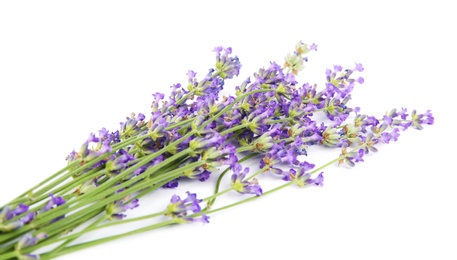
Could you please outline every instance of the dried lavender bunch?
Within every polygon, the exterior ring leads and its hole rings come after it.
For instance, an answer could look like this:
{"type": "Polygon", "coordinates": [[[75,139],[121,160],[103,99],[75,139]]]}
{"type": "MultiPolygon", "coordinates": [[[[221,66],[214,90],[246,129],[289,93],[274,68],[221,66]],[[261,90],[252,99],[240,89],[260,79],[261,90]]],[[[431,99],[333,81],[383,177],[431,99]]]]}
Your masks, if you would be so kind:
{"type": "Polygon", "coordinates": [[[430,111],[420,114],[413,110],[409,115],[406,109],[394,109],[381,117],[362,114],[360,108],[349,106],[352,91],[365,80],[357,75],[365,69],[358,62],[351,68],[336,66],[327,70],[324,87],[320,89],[314,84],[298,84],[295,77],[304,67],[309,52],[318,50],[315,44],[309,45],[298,42],[293,53],[287,54],[283,67],[273,61],[267,68],[261,68],[235,88],[235,95],[227,97],[219,95],[227,80],[239,75],[241,64],[230,48],[215,47],[216,65],[200,80],[194,71],[187,71],[188,81],[186,85],[176,84],[171,87],[171,94],[165,99],[165,94],[155,93],[148,118],[142,113],[130,115],[117,131],[113,132],[103,128],[97,134],[91,133],[79,150],[71,152],[67,158],[68,165],[50,177],[3,206],[0,211],[0,259],[49,259],[122,237],[174,224],[198,222],[209,223],[209,214],[247,202],[292,185],[305,186],[323,186],[323,168],[336,163],[352,166],[363,161],[366,154],[377,151],[377,146],[398,140],[400,132],[410,128],[422,129],[425,124],[433,125],[434,119],[430,111]],[[162,211],[135,218],[126,218],[126,212],[139,206],[140,198],[162,188],[176,188],[180,181],[193,180],[194,185],[210,185],[209,178],[218,178],[214,194],[200,200],[195,193],[187,192],[185,199],[175,194],[162,211]],[[73,243],[75,239],[100,228],[108,228],[145,219],[156,219],[155,223],[129,232],[82,243],[73,243]],[[311,146],[326,146],[341,149],[341,153],[326,164],[318,167],[304,159],[311,146]],[[216,198],[232,191],[247,194],[234,204],[215,206],[216,198]],[[283,182],[275,188],[264,191],[258,180],[265,174],[272,174],[283,182]],[[252,172],[244,163],[249,160],[258,162],[259,169],[252,172]],[[226,190],[219,190],[223,181],[230,185],[226,190]],[[37,250],[46,247],[47,251],[37,254],[37,250]],[[231,171],[231,178],[222,178],[231,171]]]}

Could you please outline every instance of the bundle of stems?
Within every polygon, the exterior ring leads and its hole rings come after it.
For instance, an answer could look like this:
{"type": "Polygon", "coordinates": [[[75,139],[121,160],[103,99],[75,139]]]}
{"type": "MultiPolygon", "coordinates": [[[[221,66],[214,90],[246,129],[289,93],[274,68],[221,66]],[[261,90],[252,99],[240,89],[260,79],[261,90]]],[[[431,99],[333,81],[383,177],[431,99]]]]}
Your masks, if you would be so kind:
{"type": "Polygon", "coordinates": [[[434,118],[429,110],[420,115],[414,110],[408,115],[406,109],[394,109],[378,118],[360,113],[361,109],[348,107],[354,87],[363,83],[364,79],[353,75],[363,71],[363,66],[357,63],[347,70],[338,65],[327,70],[324,87],[319,91],[317,85],[306,83],[299,85],[295,77],[304,67],[309,52],[317,50],[317,46],[298,42],[293,53],[287,55],[283,67],[273,62],[266,68],[261,68],[236,88],[235,96],[220,96],[226,81],[238,75],[241,67],[238,57],[232,55],[232,48],[215,47],[216,65],[199,81],[195,72],[189,70],[187,86],[173,85],[167,101],[164,94],[154,93],[149,119],[142,113],[130,115],[117,131],[111,132],[103,128],[96,135],[92,133],[79,150],[70,153],[65,167],[6,204],[0,210],[0,259],[49,259],[113,240],[170,225],[198,222],[208,223],[210,214],[259,198],[289,186],[323,186],[323,168],[336,163],[352,166],[359,162],[370,152],[377,152],[377,145],[396,141],[401,131],[410,128],[422,129],[423,124],[433,124],[434,118]],[[191,180],[196,185],[211,185],[210,178],[217,179],[213,195],[198,200],[195,193],[187,192],[187,197],[183,199],[177,195],[167,198],[168,206],[157,212],[134,218],[126,218],[126,212],[139,206],[142,197],[162,188],[175,188],[180,181],[191,180]],[[117,226],[147,219],[157,219],[154,223],[119,234],[115,234],[91,241],[77,242],[82,235],[104,228],[113,229],[117,226]],[[342,152],[318,168],[304,159],[310,146],[338,147],[342,152]],[[259,179],[264,174],[271,174],[281,180],[279,185],[267,191],[262,190],[259,179]],[[244,194],[237,202],[216,206],[216,198],[233,191],[244,194]],[[252,171],[243,164],[249,160],[256,160],[260,169],[252,171]],[[225,179],[229,184],[228,188],[220,190],[225,179]],[[229,172],[232,178],[223,178],[229,172]]]}

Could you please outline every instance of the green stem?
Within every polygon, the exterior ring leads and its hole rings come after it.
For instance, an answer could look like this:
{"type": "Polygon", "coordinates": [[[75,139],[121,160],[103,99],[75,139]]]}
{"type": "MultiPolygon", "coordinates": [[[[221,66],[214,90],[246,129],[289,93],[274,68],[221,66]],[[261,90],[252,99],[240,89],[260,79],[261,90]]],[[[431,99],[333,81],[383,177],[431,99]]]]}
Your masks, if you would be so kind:
{"type": "MultiPolygon", "coordinates": [[[[117,223],[121,224],[130,222],[137,221],[162,215],[165,213],[163,212],[159,212],[159,213],[127,220],[120,221],[114,222],[110,224],[104,225],[100,227],[95,227],[88,229],[84,230],[84,232],[88,232],[92,230],[113,225],[116,225],[117,223]]],[[[49,240],[45,242],[40,243],[40,246],[31,248],[33,250],[35,250],[40,247],[57,242],[58,241],[63,240],[61,239],[52,239],[54,240],[49,240]]],[[[177,176],[173,176],[159,185],[156,185],[156,189],[161,186],[175,178],[177,176]]],[[[55,228],[51,229],[46,233],[54,234],[56,233],[55,228]]],[[[182,168],[180,169],[176,169],[174,172],[183,171],[187,170],[182,168]]],[[[91,209],[90,208],[86,208],[83,212],[87,212],[91,209]]],[[[90,218],[85,219],[81,222],[84,222],[93,217],[93,216],[88,217],[90,218]]],[[[67,221],[73,222],[68,219],[65,221],[69,222],[67,221]]],[[[99,211],[95,213],[98,215],[100,211],[99,211]]],[[[78,214],[78,217],[82,217],[82,216],[78,214]]],[[[79,236],[83,234],[81,233],[80,232],[79,236]]],[[[71,236],[72,239],[75,236],[71,236]]],[[[103,203],[101,204],[105,204],[107,203],[103,203]]],[[[60,228],[60,230],[64,229],[60,228]]],[[[173,171],[172,172],[169,173],[173,173],[173,171]]],[[[190,166],[193,167],[195,166],[190,166]]],[[[70,216],[73,217],[75,216],[70,216]]]]}
{"type": "MultiPolygon", "coordinates": [[[[158,182],[165,180],[171,180],[175,179],[181,175],[186,170],[200,166],[205,163],[201,161],[197,161],[175,170],[168,173],[169,176],[159,176],[150,180],[146,181],[138,182],[134,187],[136,188],[133,190],[127,189],[121,192],[115,193],[115,191],[110,190],[107,194],[103,194],[103,196],[108,195],[112,195],[108,197],[103,199],[103,197],[95,197],[83,203],[78,204],[73,207],[69,209],[65,209],[57,214],[57,213],[52,214],[42,219],[37,220],[36,225],[43,224],[64,213],[65,214],[75,209],[76,208],[80,208],[93,202],[95,203],[84,209],[84,211],[90,211],[96,208],[102,207],[107,205],[115,201],[123,198],[130,194],[132,194],[137,191],[146,188],[151,185],[158,182]]],[[[79,212],[72,215],[65,221],[70,221],[70,219],[76,218],[80,217],[79,212]]],[[[114,187],[118,189],[121,188],[121,185],[114,187]]]]}
{"type": "Polygon", "coordinates": [[[193,89],[191,90],[179,100],[176,103],[176,105],[179,105],[185,102],[189,97],[195,93],[195,89],[193,89]]]}
{"type": "Polygon", "coordinates": [[[233,127],[221,132],[220,133],[221,136],[228,134],[232,132],[234,132],[238,130],[244,129],[247,126],[243,125],[240,125],[233,127]]]}
{"type": "MultiPolygon", "coordinates": [[[[117,191],[130,185],[140,180],[140,178],[133,178],[116,186],[116,182],[121,180],[121,178],[131,173],[138,168],[148,163],[154,158],[160,156],[155,153],[146,157],[136,165],[132,167],[127,169],[120,173],[115,177],[110,179],[106,182],[90,192],[87,193],[80,196],[74,200],[69,202],[68,205],[77,204],[69,210],[62,210],[56,207],[56,211],[52,213],[47,212],[40,217],[37,218],[37,225],[41,224],[54,218],[60,215],[66,214],[72,210],[89,204],[97,200],[109,195],[113,194],[117,191]]],[[[173,162],[175,160],[188,153],[188,151],[183,151],[179,153],[148,169],[148,171],[154,171],[173,162]]],[[[126,196],[126,192],[135,192],[130,190],[124,190],[116,195],[122,194],[126,196]]],[[[142,175],[147,176],[146,172],[142,175]]]]}
{"type": "MultiPolygon", "coordinates": [[[[97,168],[90,171],[86,174],[83,175],[78,178],[77,177],[77,181],[67,183],[59,187],[55,187],[55,189],[51,189],[49,192],[53,194],[55,195],[53,196],[62,196],[66,195],[67,192],[73,189],[77,186],[81,184],[90,179],[99,177],[107,172],[103,169],[101,169],[97,168]]],[[[29,210],[32,212],[35,212],[42,208],[42,207],[46,205],[47,202],[45,202],[29,210]]],[[[42,194],[36,201],[38,202],[43,200],[50,197],[48,196],[50,195],[42,194]]],[[[36,203],[31,204],[32,205],[36,203]]]]}
{"type": "Polygon", "coordinates": [[[121,234],[107,237],[100,239],[84,243],[68,247],[55,254],[46,253],[40,256],[40,259],[45,260],[49,259],[77,251],[107,242],[125,237],[145,232],[163,227],[174,224],[178,223],[178,220],[174,219],[173,219],[145,227],[121,234]]]}
{"type": "MultiPolygon", "coordinates": [[[[255,147],[254,145],[249,145],[247,146],[241,147],[237,149],[237,152],[240,152],[251,151],[256,148],[255,147]]],[[[255,153],[256,155],[259,153],[255,153]]]]}
{"type": "MultiPolygon", "coordinates": [[[[56,253],[62,250],[69,244],[81,236],[77,236],[69,239],[54,249],[50,252],[51,255],[56,253]]],[[[82,235],[92,228],[96,227],[99,224],[106,219],[106,215],[103,217],[102,217],[95,221],[86,228],[81,232],[78,232],[82,235]]]]}
{"type": "MultiPolygon", "coordinates": [[[[154,184],[147,188],[146,188],[138,193],[135,197],[136,198],[141,198],[162,186],[154,184]]],[[[176,167],[179,167],[184,160],[181,160],[180,162],[169,166],[164,169],[161,169],[156,172],[158,176],[159,175],[164,174],[164,173],[172,171],[171,169],[176,169],[176,167]]]]}
{"type": "Polygon", "coordinates": [[[71,221],[58,221],[53,225],[49,225],[42,228],[38,231],[34,232],[37,233],[43,232],[45,233],[50,237],[57,235],[65,234],[73,230],[83,224],[89,221],[97,216],[101,213],[105,211],[105,207],[101,208],[93,209],[95,210],[86,211],[81,215],[71,221]]]}
{"type": "Polygon", "coordinates": [[[9,252],[5,254],[0,255],[0,260],[6,260],[15,258],[19,259],[19,255],[20,256],[17,251],[12,251],[10,252],[9,252]]]}
{"type": "Polygon", "coordinates": [[[195,120],[195,118],[190,118],[190,119],[179,121],[181,122],[175,123],[171,125],[164,129],[166,130],[170,130],[181,126],[189,123],[195,120]]]}
{"type": "MultiPolygon", "coordinates": [[[[39,226],[45,224],[53,219],[66,214],[74,210],[89,204],[103,198],[105,196],[113,194],[120,189],[140,180],[134,178],[102,193],[97,196],[92,196],[81,202],[73,207],[68,207],[71,203],[65,204],[67,208],[58,207],[41,215],[34,220],[33,224],[28,224],[18,230],[16,230],[3,236],[0,235],[0,242],[8,240],[23,234],[28,231],[35,228],[35,226],[39,226]]],[[[130,188],[125,190],[98,202],[83,210],[86,212],[90,212],[99,207],[103,207],[108,204],[124,197],[130,193],[135,193],[130,188]]],[[[65,222],[76,220],[81,217],[82,211],[79,212],[70,216],[65,219],[65,222]]],[[[184,169],[177,169],[179,170],[170,172],[171,177],[169,181],[178,177],[184,169]]],[[[146,185],[151,185],[155,181],[159,182],[166,178],[160,176],[146,183],[146,185]]],[[[197,162],[191,165],[187,165],[187,167],[193,167],[200,166],[203,162],[197,162]]],[[[166,165],[172,162],[174,160],[170,157],[162,163],[166,165]]],[[[137,190],[145,188],[145,183],[138,183],[139,187],[137,190]]],[[[157,165],[147,169],[152,172],[155,167],[161,167],[157,165]]],[[[49,225],[53,225],[60,222],[54,222],[49,225]]],[[[73,201],[74,202],[79,200],[82,196],[73,201]]],[[[182,155],[176,154],[177,158],[178,158],[182,155]]]]}
{"type": "Polygon", "coordinates": [[[293,119],[291,118],[284,118],[282,119],[274,120],[270,120],[266,123],[273,125],[271,124],[281,123],[293,121],[293,119]]]}
{"type": "Polygon", "coordinates": [[[6,204],[7,205],[15,205],[17,200],[18,200],[22,199],[20,198],[27,195],[32,192],[33,192],[33,190],[41,186],[46,183],[55,178],[66,171],[72,167],[73,167],[79,163],[80,162],[76,161],[68,165],[49,177],[42,181],[36,185],[29,189],[25,192],[16,198],[12,201],[6,204]]]}
{"type": "MultiPolygon", "coordinates": [[[[163,212],[160,212],[143,216],[134,218],[121,220],[117,221],[113,221],[102,225],[97,226],[101,221],[94,222],[94,225],[92,225],[77,233],[76,233],[62,237],[60,237],[50,240],[46,240],[40,243],[40,247],[31,248],[32,250],[25,252],[27,253],[31,252],[35,250],[44,246],[56,243],[61,241],[68,240],[73,240],[78,238],[87,233],[100,229],[126,224],[134,222],[141,221],[165,215],[165,211],[161,211],[163,212]]],[[[106,220],[103,218],[99,219],[102,220],[106,220]]]]}
{"type": "Polygon", "coordinates": [[[209,214],[213,213],[227,209],[231,208],[244,203],[263,197],[267,195],[275,192],[285,188],[295,183],[293,182],[287,182],[287,183],[265,192],[260,196],[255,196],[236,202],[219,208],[207,211],[205,214],[209,214]]]}

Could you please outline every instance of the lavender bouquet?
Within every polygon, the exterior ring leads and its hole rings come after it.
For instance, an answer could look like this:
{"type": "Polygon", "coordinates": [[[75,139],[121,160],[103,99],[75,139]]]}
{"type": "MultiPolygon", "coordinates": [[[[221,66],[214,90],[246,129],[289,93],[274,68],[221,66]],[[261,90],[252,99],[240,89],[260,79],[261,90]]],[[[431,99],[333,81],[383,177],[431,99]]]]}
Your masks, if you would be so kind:
{"type": "Polygon", "coordinates": [[[91,133],[78,151],[71,152],[66,159],[68,165],[0,208],[0,259],[50,259],[116,239],[172,225],[199,222],[208,223],[211,214],[254,200],[290,186],[322,186],[324,181],[323,169],[333,164],[353,166],[362,161],[368,153],[377,151],[379,146],[397,140],[401,132],[410,128],[420,129],[435,122],[431,111],[420,112],[399,108],[377,116],[363,114],[361,108],[349,106],[352,90],[365,81],[359,74],[365,69],[358,63],[348,68],[335,66],[325,72],[325,83],[321,88],[314,84],[296,82],[296,76],[304,67],[308,53],[317,50],[317,45],[298,42],[293,53],[287,55],[283,65],[273,62],[266,68],[260,69],[234,89],[233,95],[222,96],[221,92],[227,80],[238,76],[241,66],[238,57],[232,55],[232,48],[215,47],[216,63],[205,76],[199,79],[194,71],[187,71],[188,83],[171,85],[171,93],[167,98],[161,93],[154,93],[150,114],[131,114],[117,131],[101,128],[97,134],[91,133]],[[101,228],[115,230],[117,226],[147,220],[147,224],[122,233],[82,242],[78,238],[101,228]],[[333,147],[341,151],[324,165],[317,166],[305,159],[312,146],[333,147]],[[128,218],[126,214],[139,206],[144,195],[165,204],[161,210],[140,216],[128,218]],[[193,190],[167,198],[154,197],[154,191],[164,188],[175,188],[182,182],[192,183],[193,190]],[[215,199],[232,192],[241,193],[237,201],[220,205],[215,199]],[[194,190],[212,185],[215,193],[204,198],[198,197],[194,190]],[[278,179],[275,187],[267,189],[260,184],[266,175],[278,179]]]}

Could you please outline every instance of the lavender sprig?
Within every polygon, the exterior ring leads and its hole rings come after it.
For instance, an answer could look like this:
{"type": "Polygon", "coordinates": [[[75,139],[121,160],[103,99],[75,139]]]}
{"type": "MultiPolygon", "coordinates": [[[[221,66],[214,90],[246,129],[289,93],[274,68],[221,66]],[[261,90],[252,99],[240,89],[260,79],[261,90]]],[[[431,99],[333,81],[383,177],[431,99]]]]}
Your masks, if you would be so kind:
{"type": "Polygon", "coordinates": [[[317,45],[298,42],[293,53],[286,56],[283,68],[273,61],[267,68],[261,68],[236,88],[235,96],[220,96],[220,92],[226,85],[226,81],[239,75],[241,64],[237,56],[233,56],[231,48],[215,47],[216,63],[200,81],[194,71],[187,71],[188,81],[185,87],[178,83],[171,86],[171,93],[167,100],[162,93],[154,93],[150,116],[133,113],[122,122],[119,130],[112,132],[103,127],[97,134],[91,133],[78,151],[72,151],[67,158],[68,166],[32,188],[0,209],[0,256],[0,260],[16,257],[22,259],[35,259],[39,256],[32,252],[47,245],[64,241],[60,245],[42,254],[43,258],[48,259],[119,238],[174,224],[199,222],[208,223],[210,214],[259,198],[294,184],[300,187],[324,185],[323,169],[333,164],[354,166],[363,161],[368,153],[377,151],[379,146],[398,140],[400,133],[410,127],[422,129],[425,124],[434,124],[434,118],[430,110],[420,114],[413,110],[409,116],[407,109],[393,110],[381,117],[360,114],[360,108],[349,106],[352,91],[365,80],[357,74],[365,70],[360,62],[348,69],[336,65],[326,71],[324,88],[319,90],[316,84],[298,84],[296,76],[303,68],[308,59],[307,54],[317,50],[317,45]],[[125,213],[138,207],[140,198],[160,188],[175,188],[184,180],[205,186],[210,178],[218,178],[214,194],[200,201],[194,193],[188,192],[185,200],[174,194],[164,211],[129,219],[125,213]],[[75,245],[70,245],[75,239],[95,230],[162,216],[169,218],[137,230],[75,245]],[[342,151],[336,158],[317,168],[303,157],[309,153],[312,146],[336,147],[342,151]],[[215,199],[233,190],[241,194],[238,202],[213,208],[215,199]],[[265,192],[259,180],[264,175],[270,175],[287,182],[265,192]],[[243,161],[258,155],[259,170],[249,176],[250,169],[242,165],[243,161]],[[227,189],[219,191],[225,172],[232,172],[227,189]],[[80,232],[67,235],[69,231],[88,221],[94,222],[80,232]],[[328,120],[320,121],[313,115],[323,113],[328,120]],[[206,208],[200,206],[203,201],[209,202],[206,208]],[[252,154],[239,159],[246,151],[252,154]],[[220,174],[219,167],[228,167],[220,174]],[[44,232],[49,238],[40,237],[44,232]]]}

